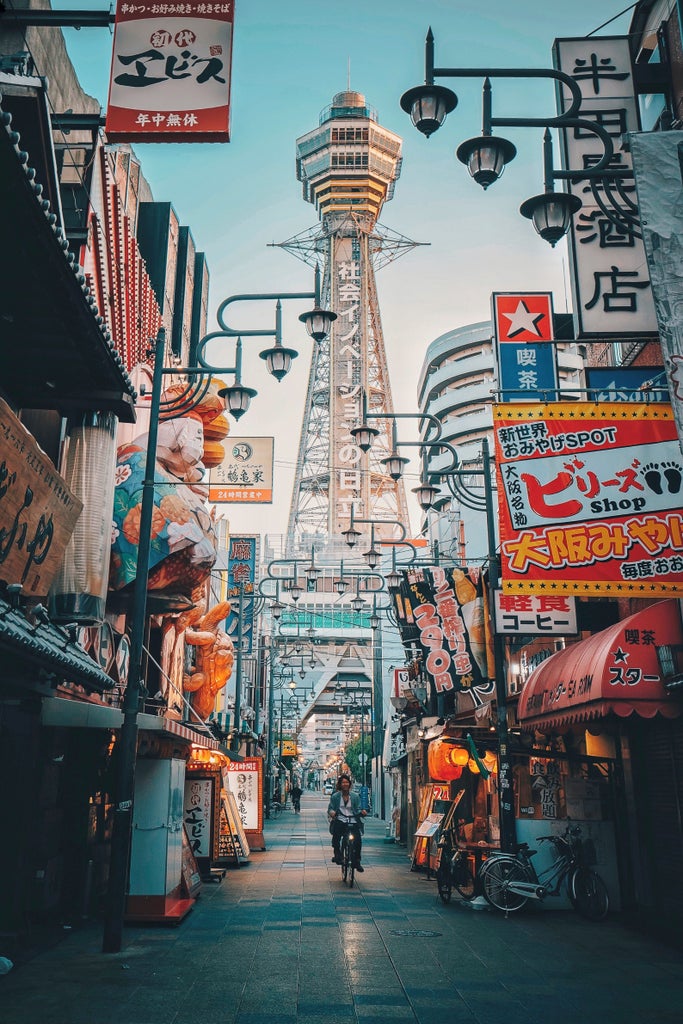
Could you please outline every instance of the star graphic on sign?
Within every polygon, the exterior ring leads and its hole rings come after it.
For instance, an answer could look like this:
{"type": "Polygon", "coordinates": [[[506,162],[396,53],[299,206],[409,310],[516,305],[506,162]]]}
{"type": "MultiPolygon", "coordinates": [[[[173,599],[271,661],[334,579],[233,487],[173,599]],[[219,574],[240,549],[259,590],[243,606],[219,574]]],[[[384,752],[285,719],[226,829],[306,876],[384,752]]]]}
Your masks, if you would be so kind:
{"type": "Polygon", "coordinates": [[[616,651],[612,652],[615,664],[626,664],[628,659],[628,653],[622,650],[619,646],[616,651]]]}
{"type": "Polygon", "coordinates": [[[507,336],[510,340],[523,333],[527,332],[537,337],[541,337],[541,332],[536,325],[546,316],[543,312],[534,314],[529,309],[524,300],[520,300],[515,311],[511,314],[503,313],[502,316],[509,320],[509,327],[507,332],[507,336]]]}

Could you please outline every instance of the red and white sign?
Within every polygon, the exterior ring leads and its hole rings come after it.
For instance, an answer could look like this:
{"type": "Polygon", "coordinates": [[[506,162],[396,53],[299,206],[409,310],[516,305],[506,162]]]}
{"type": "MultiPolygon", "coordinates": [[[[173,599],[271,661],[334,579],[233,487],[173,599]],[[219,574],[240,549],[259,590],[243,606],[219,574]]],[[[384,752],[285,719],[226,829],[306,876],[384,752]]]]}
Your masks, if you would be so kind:
{"type": "Polygon", "coordinates": [[[550,293],[493,293],[492,298],[495,337],[499,344],[507,342],[547,342],[553,340],[552,297],[550,293]]]}
{"type": "Polygon", "coordinates": [[[230,141],[230,90],[234,11],[234,0],[217,3],[188,0],[181,4],[119,3],[117,9],[105,131],[110,140],[155,142],[230,141]]]}
{"type": "Polygon", "coordinates": [[[671,407],[664,403],[600,403],[509,404],[493,406],[498,489],[503,589],[509,593],[531,593],[658,597],[680,593],[683,582],[683,465],[671,407]]]}

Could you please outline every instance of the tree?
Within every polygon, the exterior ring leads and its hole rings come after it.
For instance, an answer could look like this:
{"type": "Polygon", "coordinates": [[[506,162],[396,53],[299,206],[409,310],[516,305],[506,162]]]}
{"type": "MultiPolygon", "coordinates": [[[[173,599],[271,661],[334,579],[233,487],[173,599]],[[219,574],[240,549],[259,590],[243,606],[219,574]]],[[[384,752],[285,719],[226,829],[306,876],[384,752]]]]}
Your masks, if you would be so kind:
{"type": "Polygon", "coordinates": [[[350,769],[354,780],[366,785],[368,776],[368,769],[371,753],[371,737],[364,735],[362,739],[363,743],[363,748],[361,751],[361,738],[359,737],[353,740],[345,747],[344,758],[350,769]],[[360,755],[363,751],[365,755],[365,763],[364,770],[360,760],[360,755]]]}

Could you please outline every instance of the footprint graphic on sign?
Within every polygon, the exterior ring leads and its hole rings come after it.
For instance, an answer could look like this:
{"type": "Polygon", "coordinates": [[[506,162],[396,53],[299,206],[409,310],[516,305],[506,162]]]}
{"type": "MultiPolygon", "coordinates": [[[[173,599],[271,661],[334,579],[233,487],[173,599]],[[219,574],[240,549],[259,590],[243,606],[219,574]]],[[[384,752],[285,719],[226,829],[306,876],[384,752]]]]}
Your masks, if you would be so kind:
{"type": "Polygon", "coordinates": [[[660,471],[659,464],[647,464],[642,471],[647,485],[655,494],[660,495],[663,493],[661,472],[660,471]]]}
{"type": "Polygon", "coordinates": [[[656,495],[663,495],[665,485],[668,493],[678,494],[683,484],[683,465],[673,462],[662,462],[644,466],[643,473],[646,484],[656,495]]]}
{"type": "Polygon", "coordinates": [[[680,491],[683,480],[683,476],[681,471],[682,467],[678,464],[673,462],[662,463],[663,474],[666,480],[668,492],[674,494],[680,491]]]}

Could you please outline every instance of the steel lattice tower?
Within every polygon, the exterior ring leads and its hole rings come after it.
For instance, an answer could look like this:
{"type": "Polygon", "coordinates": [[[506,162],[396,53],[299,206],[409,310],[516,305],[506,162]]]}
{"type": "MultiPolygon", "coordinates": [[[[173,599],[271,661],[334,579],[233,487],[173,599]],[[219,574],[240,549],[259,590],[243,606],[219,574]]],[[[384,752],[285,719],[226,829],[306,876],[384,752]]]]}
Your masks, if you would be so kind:
{"type": "MultiPolygon", "coordinates": [[[[381,462],[391,451],[391,420],[381,419],[371,421],[381,432],[368,456],[359,449],[349,430],[360,423],[362,394],[364,389],[370,413],[393,412],[393,407],[374,271],[418,244],[376,224],[384,202],[391,198],[400,172],[402,139],[379,125],[376,114],[360,93],[348,91],[337,94],[320,116],[319,126],[297,140],[297,178],[302,182],[304,199],[315,205],[321,222],[315,228],[280,244],[310,264],[323,264],[323,305],[334,310],[338,318],[327,342],[315,348],[312,360],[287,533],[292,540],[312,535],[336,535],[348,527],[352,506],[358,518],[409,523],[403,482],[390,479],[381,462]]],[[[396,532],[390,527],[375,532],[387,540],[396,532]]]]}

